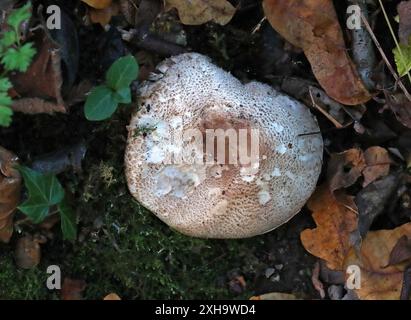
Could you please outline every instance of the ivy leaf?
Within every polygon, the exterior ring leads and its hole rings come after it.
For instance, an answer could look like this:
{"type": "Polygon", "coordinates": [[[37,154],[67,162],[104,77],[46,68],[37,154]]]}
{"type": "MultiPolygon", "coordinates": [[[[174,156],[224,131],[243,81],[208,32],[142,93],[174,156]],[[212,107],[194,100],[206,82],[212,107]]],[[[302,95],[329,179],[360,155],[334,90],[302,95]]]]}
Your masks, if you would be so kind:
{"type": "Polygon", "coordinates": [[[400,44],[399,48],[397,47],[393,50],[395,61],[399,75],[401,77],[405,75],[409,72],[411,71],[411,46],[407,46],[400,44]]]}
{"type": "Polygon", "coordinates": [[[106,75],[106,82],[108,86],[115,91],[118,91],[126,87],[130,86],[131,82],[138,78],[139,67],[135,59],[132,55],[128,55],[119,59],[115,62],[113,64],[109,69],[106,75]]]}
{"type": "Polygon", "coordinates": [[[114,92],[109,88],[103,85],[93,88],[91,93],[88,97],[85,106],[85,115],[88,120],[93,121],[101,121],[111,117],[118,107],[118,103],[114,96],[114,92]]]}
{"type": "Polygon", "coordinates": [[[13,28],[17,33],[21,24],[22,23],[30,18],[31,14],[31,4],[29,1],[27,4],[20,8],[13,11],[10,15],[7,20],[8,25],[13,28]]]}
{"type": "Polygon", "coordinates": [[[63,239],[66,240],[75,240],[77,235],[77,230],[76,226],[75,217],[71,207],[68,204],[66,199],[63,199],[63,200],[58,206],[61,218],[61,227],[63,235],[63,239]]]}
{"type": "Polygon", "coordinates": [[[20,211],[27,215],[34,223],[40,223],[47,217],[50,207],[58,204],[64,199],[65,191],[54,174],[42,174],[24,166],[18,166],[17,168],[21,174],[24,180],[26,188],[28,189],[29,195],[29,199],[18,207],[20,211]]]}
{"type": "Polygon", "coordinates": [[[13,111],[8,107],[6,106],[1,106],[0,104],[0,126],[8,127],[11,124],[12,120],[13,111]]]}

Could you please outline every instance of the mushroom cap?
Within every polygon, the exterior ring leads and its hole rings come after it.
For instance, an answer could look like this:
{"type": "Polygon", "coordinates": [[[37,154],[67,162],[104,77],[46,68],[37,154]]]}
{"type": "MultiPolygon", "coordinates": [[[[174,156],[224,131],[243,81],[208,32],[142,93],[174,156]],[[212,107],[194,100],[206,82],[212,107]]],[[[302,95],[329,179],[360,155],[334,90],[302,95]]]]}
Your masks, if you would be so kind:
{"type": "MultiPolygon", "coordinates": [[[[299,212],[314,190],[320,173],[322,164],[323,142],[317,122],[308,109],[304,105],[264,84],[253,82],[244,85],[230,74],[211,63],[208,57],[195,53],[187,53],[167,59],[157,67],[157,73],[152,75],[151,81],[142,84],[138,112],[134,115],[128,128],[129,133],[125,157],[126,176],[130,192],[139,202],[172,228],[186,235],[204,238],[244,238],[266,233],[285,223],[299,212]],[[204,137],[208,129],[233,129],[238,133],[242,128],[247,134],[247,152],[251,152],[251,129],[258,130],[258,163],[233,164],[224,157],[225,163],[177,161],[168,155],[190,151],[192,140],[182,139],[182,145],[169,137],[191,129],[200,131],[204,137]]],[[[228,144],[228,156],[232,150],[228,144]]]]}

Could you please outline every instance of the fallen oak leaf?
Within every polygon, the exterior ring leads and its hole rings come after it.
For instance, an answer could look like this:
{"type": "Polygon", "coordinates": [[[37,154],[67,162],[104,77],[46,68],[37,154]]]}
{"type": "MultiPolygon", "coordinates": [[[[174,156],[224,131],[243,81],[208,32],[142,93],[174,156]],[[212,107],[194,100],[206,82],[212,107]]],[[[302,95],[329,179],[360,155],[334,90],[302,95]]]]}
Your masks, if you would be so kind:
{"type": "Polygon", "coordinates": [[[393,265],[395,265],[406,261],[411,259],[411,238],[406,235],[403,235],[397,242],[392,250],[390,254],[388,266],[393,265]]]}
{"type": "Polygon", "coordinates": [[[21,185],[21,174],[14,168],[18,163],[18,158],[13,154],[0,146],[0,241],[3,242],[8,243],[13,233],[13,216],[20,201],[21,185]]]}
{"type": "Polygon", "coordinates": [[[263,6],[265,14],[273,28],[294,46],[302,48],[311,65],[314,74],[321,85],[330,97],[345,105],[356,105],[369,101],[372,97],[365,87],[346,49],[342,31],[332,1],[328,0],[263,0],[263,6]]]}
{"type": "Polygon", "coordinates": [[[350,240],[351,235],[357,228],[358,219],[354,202],[352,197],[348,196],[341,192],[332,193],[326,183],[318,188],[308,202],[308,207],[312,212],[313,218],[317,225],[316,229],[307,229],[302,232],[300,236],[302,243],[306,250],[313,255],[326,261],[327,267],[333,270],[343,270],[343,265],[345,257],[353,245],[350,240]]]}
{"type": "Polygon", "coordinates": [[[376,180],[389,174],[391,161],[388,151],[384,148],[378,146],[374,146],[367,149],[364,153],[364,158],[367,166],[363,169],[362,173],[364,177],[363,187],[365,187],[376,180]]]}
{"type": "Polygon", "coordinates": [[[347,269],[350,265],[355,265],[359,267],[361,271],[361,287],[353,289],[361,300],[396,300],[400,299],[403,281],[404,272],[406,267],[404,263],[386,267],[389,263],[390,255],[393,249],[400,238],[404,236],[411,237],[411,222],[392,230],[388,230],[370,231],[363,240],[360,251],[358,251],[353,248],[350,250],[344,262],[344,269],[347,269]]]}
{"type": "Polygon", "coordinates": [[[355,198],[355,202],[357,206],[359,215],[358,228],[361,237],[365,237],[368,231],[376,217],[383,213],[387,203],[388,203],[397,189],[401,179],[399,173],[393,173],[379,180],[373,182],[358,192],[355,198]]]}
{"type": "Polygon", "coordinates": [[[330,187],[331,193],[339,189],[348,187],[354,184],[357,180],[362,174],[362,172],[366,166],[364,155],[361,149],[355,148],[347,150],[341,153],[336,153],[332,154],[329,163],[327,173],[327,179],[330,187]]]}
{"type": "Polygon", "coordinates": [[[235,13],[236,9],[226,0],[165,0],[165,10],[168,11],[175,7],[178,11],[181,22],[186,25],[200,25],[212,21],[221,25],[225,25],[230,22],[235,13]]]}

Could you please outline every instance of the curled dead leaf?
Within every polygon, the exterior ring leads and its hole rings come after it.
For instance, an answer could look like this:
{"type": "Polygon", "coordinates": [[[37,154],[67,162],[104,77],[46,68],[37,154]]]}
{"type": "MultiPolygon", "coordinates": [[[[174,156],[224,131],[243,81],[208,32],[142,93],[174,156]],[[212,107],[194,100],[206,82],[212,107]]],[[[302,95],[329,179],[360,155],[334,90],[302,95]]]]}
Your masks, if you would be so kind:
{"type": "Polygon", "coordinates": [[[39,52],[26,73],[18,73],[11,78],[15,90],[21,98],[13,100],[12,110],[29,114],[42,113],[46,113],[51,114],[55,112],[65,113],[67,110],[62,97],[61,92],[63,81],[61,67],[61,59],[58,46],[44,34],[36,40],[36,46],[40,48],[39,52]]]}
{"type": "Polygon", "coordinates": [[[361,249],[357,251],[352,248],[344,261],[345,270],[349,266],[355,265],[359,267],[361,271],[361,284],[360,288],[354,289],[359,298],[363,300],[396,300],[400,299],[403,282],[404,271],[406,267],[405,263],[393,265],[386,267],[389,263],[391,253],[401,237],[406,236],[411,238],[411,222],[392,230],[369,231],[362,243],[361,249]]]}
{"type": "Polygon", "coordinates": [[[342,31],[334,8],[332,0],[264,0],[263,5],[265,14],[274,29],[295,46],[303,49],[306,56],[318,81],[330,97],[345,105],[355,105],[367,102],[371,97],[360,77],[346,49],[342,31]]]}
{"type": "Polygon", "coordinates": [[[307,204],[312,213],[313,218],[317,225],[316,229],[307,229],[302,232],[300,236],[302,243],[306,250],[313,255],[326,261],[327,267],[333,270],[343,270],[343,264],[346,255],[353,245],[351,238],[352,233],[357,229],[358,219],[354,202],[352,197],[346,195],[340,191],[334,193],[330,192],[329,185],[325,184],[317,188],[317,189],[307,204]]]}
{"type": "Polygon", "coordinates": [[[395,265],[404,262],[408,260],[411,260],[411,236],[410,239],[407,235],[403,235],[397,242],[390,254],[389,263],[388,265],[395,265]]]}
{"type": "Polygon", "coordinates": [[[366,167],[364,169],[362,173],[364,177],[363,188],[376,180],[389,174],[391,161],[388,151],[384,148],[377,146],[373,147],[369,147],[364,153],[364,158],[366,163],[366,167]]]}
{"type": "Polygon", "coordinates": [[[188,25],[200,25],[212,21],[221,25],[225,25],[230,22],[235,13],[236,9],[226,0],[165,0],[165,10],[167,11],[176,8],[179,14],[179,17],[182,23],[188,25]]]}
{"type": "Polygon", "coordinates": [[[13,216],[17,206],[20,202],[21,182],[21,177],[18,171],[14,167],[18,162],[18,158],[13,154],[0,146],[0,241],[5,243],[9,242],[13,232],[13,216]]]}
{"type": "Polygon", "coordinates": [[[20,268],[25,269],[30,269],[36,266],[40,263],[41,257],[41,251],[40,244],[46,242],[46,239],[44,237],[38,236],[33,237],[32,235],[26,235],[18,240],[16,245],[15,252],[14,251],[16,265],[20,268]]]}
{"type": "Polygon", "coordinates": [[[119,7],[117,3],[115,2],[109,6],[105,8],[101,9],[97,9],[93,8],[90,9],[89,14],[91,22],[100,24],[103,28],[104,27],[109,24],[113,16],[114,16],[118,15],[119,11],[119,7]]]}
{"type": "Polygon", "coordinates": [[[332,154],[329,162],[327,174],[327,179],[329,182],[330,189],[332,192],[339,189],[348,187],[354,184],[361,175],[364,168],[366,167],[365,160],[362,150],[355,148],[354,149],[350,149],[341,153],[336,153],[332,154]]]}

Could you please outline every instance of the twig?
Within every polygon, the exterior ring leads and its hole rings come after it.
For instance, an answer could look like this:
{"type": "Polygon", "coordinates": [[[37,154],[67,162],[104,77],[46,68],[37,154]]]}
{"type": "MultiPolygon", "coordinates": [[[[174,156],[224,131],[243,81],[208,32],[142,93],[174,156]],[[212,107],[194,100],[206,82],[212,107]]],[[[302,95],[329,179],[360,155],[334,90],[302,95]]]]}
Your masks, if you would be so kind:
{"type": "Polygon", "coordinates": [[[379,42],[369,24],[367,20],[361,12],[361,18],[374,43],[375,44],[383,59],[389,70],[401,89],[409,101],[411,101],[411,96],[404,85],[389,61],[382,48],[379,42]]]}
{"type": "Polygon", "coordinates": [[[330,121],[334,124],[336,128],[340,129],[343,128],[343,124],[342,126],[337,120],[324,110],[316,103],[312,94],[311,88],[310,87],[309,92],[312,104],[315,108],[319,111],[330,121]]]}
{"type": "Polygon", "coordinates": [[[267,19],[267,18],[268,17],[264,16],[252,31],[251,33],[252,35],[259,31],[262,25],[267,19]]]}

